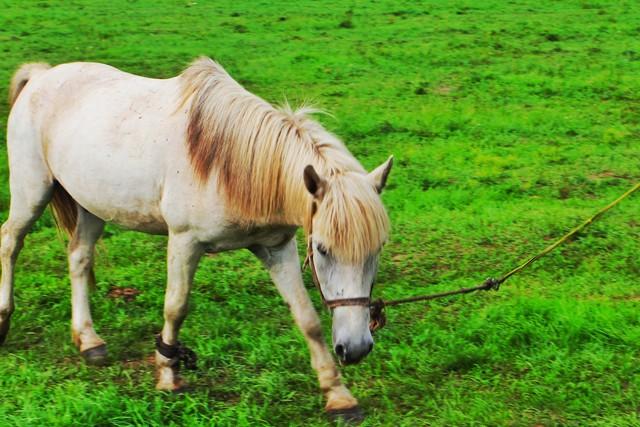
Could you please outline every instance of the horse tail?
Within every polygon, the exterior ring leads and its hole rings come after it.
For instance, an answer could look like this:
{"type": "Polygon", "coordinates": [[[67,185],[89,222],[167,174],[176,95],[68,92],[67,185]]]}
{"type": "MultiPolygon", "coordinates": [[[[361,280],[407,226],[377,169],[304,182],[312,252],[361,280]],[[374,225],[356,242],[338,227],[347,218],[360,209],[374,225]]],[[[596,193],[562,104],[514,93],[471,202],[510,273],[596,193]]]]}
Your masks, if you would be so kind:
{"type": "Polygon", "coordinates": [[[78,214],[77,211],[77,205],[75,201],[63,187],[56,181],[54,184],[53,193],[51,201],[51,205],[54,217],[57,227],[65,232],[69,236],[73,236],[76,226],[78,214]]]}
{"type": "Polygon", "coordinates": [[[51,68],[51,65],[44,63],[27,63],[22,65],[21,65],[12,77],[9,92],[9,105],[12,107],[20,93],[32,77],[45,71],[51,68]]]}

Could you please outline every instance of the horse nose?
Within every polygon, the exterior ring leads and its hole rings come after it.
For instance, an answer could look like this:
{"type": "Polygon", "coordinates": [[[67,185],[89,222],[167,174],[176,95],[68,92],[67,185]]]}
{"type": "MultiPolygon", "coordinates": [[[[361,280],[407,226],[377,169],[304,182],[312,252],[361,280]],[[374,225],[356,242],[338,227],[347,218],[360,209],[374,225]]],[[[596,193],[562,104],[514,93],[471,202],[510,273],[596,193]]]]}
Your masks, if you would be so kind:
{"type": "Polygon", "coordinates": [[[341,344],[337,344],[334,349],[335,352],[339,359],[340,358],[342,361],[346,356],[347,352],[346,351],[346,347],[341,344]]]}
{"type": "Polygon", "coordinates": [[[369,354],[373,347],[373,341],[369,341],[358,345],[349,345],[346,343],[337,343],[334,348],[334,350],[340,362],[345,365],[353,364],[357,363],[362,360],[365,356],[369,354]]]}

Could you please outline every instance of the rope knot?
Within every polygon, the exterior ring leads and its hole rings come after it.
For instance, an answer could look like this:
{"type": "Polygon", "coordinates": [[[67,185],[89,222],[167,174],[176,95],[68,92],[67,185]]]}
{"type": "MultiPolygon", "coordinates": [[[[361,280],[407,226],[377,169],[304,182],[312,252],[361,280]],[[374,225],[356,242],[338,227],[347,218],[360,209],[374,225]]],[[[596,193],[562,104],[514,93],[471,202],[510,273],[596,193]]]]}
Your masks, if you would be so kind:
{"type": "Polygon", "coordinates": [[[483,284],[484,288],[484,290],[493,290],[498,291],[502,282],[501,280],[491,277],[485,280],[483,284]]]}
{"type": "Polygon", "coordinates": [[[370,304],[370,319],[369,328],[372,333],[384,327],[386,323],[386,316],[384,312],[385,304],[382,299],[378,299],[370,304]]]}

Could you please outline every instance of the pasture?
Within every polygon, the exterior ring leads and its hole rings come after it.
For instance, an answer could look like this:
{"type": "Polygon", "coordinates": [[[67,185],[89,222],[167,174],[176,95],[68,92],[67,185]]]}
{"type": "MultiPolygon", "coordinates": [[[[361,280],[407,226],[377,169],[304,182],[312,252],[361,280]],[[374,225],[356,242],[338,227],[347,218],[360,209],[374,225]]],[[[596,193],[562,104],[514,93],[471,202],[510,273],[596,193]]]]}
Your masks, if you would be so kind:
{"type": "MultiPolygon", "coordinates": [[[[0,12],[0,98],[6,99],[9,77],[22,62],[105,62],[130,72],[161,78],[177,75],[198,54],[214,58],[250,91],[274,103],[307,101],[331,113],[317,119],[340,137],[368,170],[394,154],[396,162],[383,197],[392,222],[392,233],[382,257],[374,296],[390,299],[472,285],[505,272],[564,233],[640,180],[640,6],[634,1],[456,1],[284,2],[134,1],[116,0],[108,2],[3,2],[0,12]]],[[[91,299],[96,330],[108,343],[111,363],[104,367],[86,367],[71,341],[69,327],[71,306],[65,243],[47,210],[27,238],[16,269],[16,309],[8,339],[0,349],[0,425],[328,425],[304,341],[264,268],[248,250],[204,257],[196,275],[187,319],[180,336],[199,355],[199,370],[185,375],[192,386],[190,393],[173,395],[154,391],[153,370],[154,335],[161,329],[166,267],[165,237],[146,235],[108,226],[98,246],[95,266],[97,283],[91,299]]],[[[505,284],[500,291],[388,309],[388,326],[375,334],[375,350],[359,364],[342,368],[343,378],[368,415],[364,425],[516,425],[577,425],[640,426],[640,195],[634,195],[583,234],[505,284]]],[[[0,103],[0,210],[4,222],[9,206],[6,136],[7,103],[0,103]]],[[[319,311],[321,302],[307,270],[304,281],[319,311]]],[[[322,310],[326,338],[330,341],[330,315],[322,310]]],[[[301,259],[304,252],[303,235],[298,233],[301,259]]]]}

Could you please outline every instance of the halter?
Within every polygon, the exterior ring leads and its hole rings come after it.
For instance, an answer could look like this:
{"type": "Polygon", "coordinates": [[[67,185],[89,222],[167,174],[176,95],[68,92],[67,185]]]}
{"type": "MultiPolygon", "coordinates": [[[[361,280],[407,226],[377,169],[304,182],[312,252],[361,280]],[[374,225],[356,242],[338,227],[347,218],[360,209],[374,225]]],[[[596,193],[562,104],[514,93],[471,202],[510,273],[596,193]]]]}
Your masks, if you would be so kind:
{"type": "Polygon", "coordinates": [[[303,270],[308,266],[310,266],[313,281],[321,296],[323,304],[330,310],[332,310],[337,307],[346,306],[358,306],[371,307],[371,300],[370,295],[366,297],[344,298],[330,300],[326,299],[322,290],[320,282],[318,278],[314,260],[312,236],[312,229],[313,217],[317,210],[317,206],[315,202],[312,202],[310,219],[307,225],[308,232],[307,245],[307,254],[303,266],[303,270]]]}

